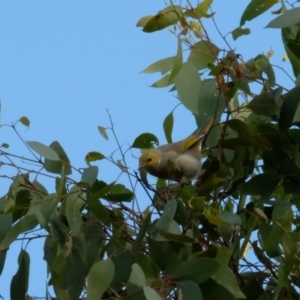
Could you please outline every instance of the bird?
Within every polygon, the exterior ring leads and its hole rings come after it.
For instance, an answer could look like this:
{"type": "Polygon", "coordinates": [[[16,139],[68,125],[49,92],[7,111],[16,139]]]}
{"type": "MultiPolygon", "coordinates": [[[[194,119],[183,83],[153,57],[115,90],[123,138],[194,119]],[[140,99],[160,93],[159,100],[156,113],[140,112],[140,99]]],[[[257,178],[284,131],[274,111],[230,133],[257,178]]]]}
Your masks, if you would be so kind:
{"type": "Polygon", "coordinates": [[[160,146],[156,148],[152,148],[143,152],[139,159],[139,170],[143,169],[148,173],[154,176],[162,179],[174,181],[185,184],[195,179],[200,175],[201,169],[201,151],[204,138],[206,136],[213,124],[214,119],[210,117],[196,133],[180,141],[160,146]]]}

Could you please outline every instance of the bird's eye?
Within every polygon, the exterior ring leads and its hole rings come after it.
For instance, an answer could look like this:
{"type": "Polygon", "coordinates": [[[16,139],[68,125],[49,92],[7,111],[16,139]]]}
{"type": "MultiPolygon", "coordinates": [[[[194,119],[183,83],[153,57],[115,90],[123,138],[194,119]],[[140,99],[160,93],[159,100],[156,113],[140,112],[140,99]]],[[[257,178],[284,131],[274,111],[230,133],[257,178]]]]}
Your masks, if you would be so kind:
{"type": "Polygon", "coordinates": [[[152,158],[148,158],[148,162],[151,162],[152,160],[152,158]]]}

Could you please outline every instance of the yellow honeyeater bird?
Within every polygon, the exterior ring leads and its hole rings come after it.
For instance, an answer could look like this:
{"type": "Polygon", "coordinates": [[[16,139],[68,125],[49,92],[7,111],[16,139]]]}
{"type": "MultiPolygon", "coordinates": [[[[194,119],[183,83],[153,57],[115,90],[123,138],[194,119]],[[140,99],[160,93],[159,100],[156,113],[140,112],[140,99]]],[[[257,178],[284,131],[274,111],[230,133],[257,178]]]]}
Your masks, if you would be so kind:
{"type": "Polygon", "coordinates": [[[213,117],[205,122],[205,124],[194,134],[181,141],[164,145],[148,150],[141,155],[139,159],[139,170],[143,168],[150,174],[163,179],[176,181],[181,183],[185,183],[197,178],[200,174],[201,170],[201,153],[202,143],[206,134],[208,133],[213,123],[213,117]]]}

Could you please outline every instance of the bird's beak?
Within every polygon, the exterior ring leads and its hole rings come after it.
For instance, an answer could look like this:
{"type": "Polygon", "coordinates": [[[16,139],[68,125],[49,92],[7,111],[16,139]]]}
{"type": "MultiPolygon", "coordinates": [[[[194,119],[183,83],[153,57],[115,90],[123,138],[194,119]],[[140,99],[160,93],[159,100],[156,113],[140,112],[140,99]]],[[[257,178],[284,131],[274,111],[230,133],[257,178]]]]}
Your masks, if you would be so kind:
{"type": "Polygon", "coordinates": [[[143,165],[139,165],[138,170],[142,170],[140,169],[144,168],[145,164],[141,164],[143,165]]]}

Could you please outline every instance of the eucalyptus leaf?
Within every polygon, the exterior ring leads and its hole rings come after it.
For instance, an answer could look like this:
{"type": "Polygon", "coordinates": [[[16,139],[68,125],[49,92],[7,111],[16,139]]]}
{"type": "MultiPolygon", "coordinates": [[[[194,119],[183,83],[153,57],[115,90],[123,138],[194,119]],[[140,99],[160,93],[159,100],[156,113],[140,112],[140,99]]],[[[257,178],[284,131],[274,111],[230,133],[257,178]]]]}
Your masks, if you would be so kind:
{"type": "Polygon", "coordinates": [[[217,58],[220,50],[216,45],[208,41],[203,40],[194,44],[191,48],[190,54],[188,58],[188,62],[192,62],[195,66],[197,70],[201,70],[207,68],[209,64],[213,64],[217,58]]]}
{"type": "Polygon", "coordinates": [[[248,28],[236,27],[238,28],[234,29],[231,33],[234,40],[236,40],[240,37],[244,35],[249,35],[250,33],[250,29],[248,28]]]}
{"type": "Polygon", "coordinates": [[[267,28],[283,28],[292,26],[298,24],[300,21],[300,7],[297,7],[292,9],[284,11],[283,13],[274,19],[270,22],[268,24],[266,27],[267,28]]]}
{"type": "Polygon", "coordinates": [[[103,260],[99,261],[93,265],[87,277],[87,298],[90,299],[101,299],[104,293],[111,283],[114,277],[114,275],[115,269],[111,259],[109,257],[107,260],[103,260]],[[101,284],[98,283],[101,282],[101,284]]]}
{"type": "Polygon", "coordinates": [[[198,300],[202,300],[203,298],[201,291],[199,287],[194,281],[188,280],[183,280],[185,281],[178,282],[177,285],[178,290],[180,290],[181,291],[177,293],[180,294],[182,294],[184,300],[192,300],[196,299],[198,300]]]}
{"type": "Polygon", "coordinates": [[[155,145],[158,145],[159,143],[159,142],[156,136],[150,133],[144,133],[140,135],[134,140],[134,141],[131,147],[134,148],[145,149],[152,148],[154,144],[155,145]]]}
{"type": "Polygon", "coordinates": [[[215,274],[220,267],[219,263],[213,259],[207,258],[195,258],[184,263],[179,267],[173,275],[173,277],[177,280],[191,280],[198,284],[205,281],[210,278],[214,274],[215,274]]]}
{"type": "Polygon", "coordinates": [[[142,269],[141,268],[138,264],[134,263],[132,266],[132,271],[130,276],[129,281],[130,282],[140,287],[142,287],[146,285],[146,278],[144,274],[142,269]]]}
{"type": "Polygon", "coordinates": [[[284,101],[282,106],[281,109],[279,119],[279,126],[280,130],[284,132],[288,130],[292,124],[295,116],[295,113],[300,102],[300,86],[297,86],[289,91],[284,97],[284,101]]]}
{"type": "Polygon", "coordinates": [[[59,157],[61,159],[58,161],[54,161],[50,159],[46,158],[45,159],[44,166],[47,171],[53,173],[57,174],[61,174],[62,173],[62,169],[64,169],[64,175],[68,175],[72,174],[71,164],[69,159],[66,153],[62,147],[59,142],[55,141],[51,143],[49,147],[55,151],[59,157]]]}
{"type": "Polygon", "coordinates": [[[168,114],[163,123],[163,126],[166,138],[168,142],[168,143],[172,143],[172,134],[173,126],[174,122],[173,111],[169,114],[168,114]]]}
{"type": "Polygon", "coordinates": [[[174,200],[169,201],[166,206],[163,213],[155,225],[158,229],[165,231],[168,229],[172,222],[177,208],[177,204],[176,200],[172,199],[174,200]]]}
{"type": "Polygon", "coordinates": [[[279,1],[275,0],[263,1],[259,0],[252,0],[248,5],[242,15],[240,22],[240,26],[243,26],[247,20],[248,21],[249,21],[257,17],[262,14],[269,9],[279,1]]]}
{"type": "Polygon", "coordinates": [[[280,181],[281,180],[281,176],[280,175],[272,174],[258,174],[245,183],[240,186],[239,189],[242,194],[253,195],[260,195],[264,196],[271,195],[280,181]]]}
{"type": "Polygon", "coordinates": [[[27,141],[28,146],[40,155],[50,160],[57,161],[61,160],[60,159],[57,153],[51,148],[39,142],[33,141],[27,141]]]}
{"type": "Polygon", "coordinates": [[[143,289],[145,296],[147,300],[163,300],[155,290],[148,286],[144,286],[143,289]]]}
{"type": "Polygon", "coordinates": [[[29,272],[30,258],[28,254],[25,250],[22,249],[19,255],[18,260],[19,267],[16,273],[13,277],[11,282],[10,291],[10,299],[13,300],[26,299],[27,289],[28,291],[29,272]]]}
{"type": "Polygon", "coordinates": [[[99,168],[96,166],[91,166],[89,167],[84,169],[82,174],[81,181],[81,182],[86,183],[90,186],[92,186],[96,180],[97,178],[99,168]]]}
{"type": "Polygon", "coordinates": [[[173,68],[174,62],[175,57],[169,57],[159,60],[152,64],[142,71],[142,73],[152,73],[159,72],[163,75],[168,72],[173,68]]]}
{"type": "Polygon", "coordinates": [[[200,80],[200,76],[196,68],[192,62],[188,61],[183,63],[181,68],[174,80],[176,89],[178,91],[179,97],[184,106],[193,113],[197,114],[198,110],[198,97],[200,90],[200,86],[201,82],[200,80]]]}

